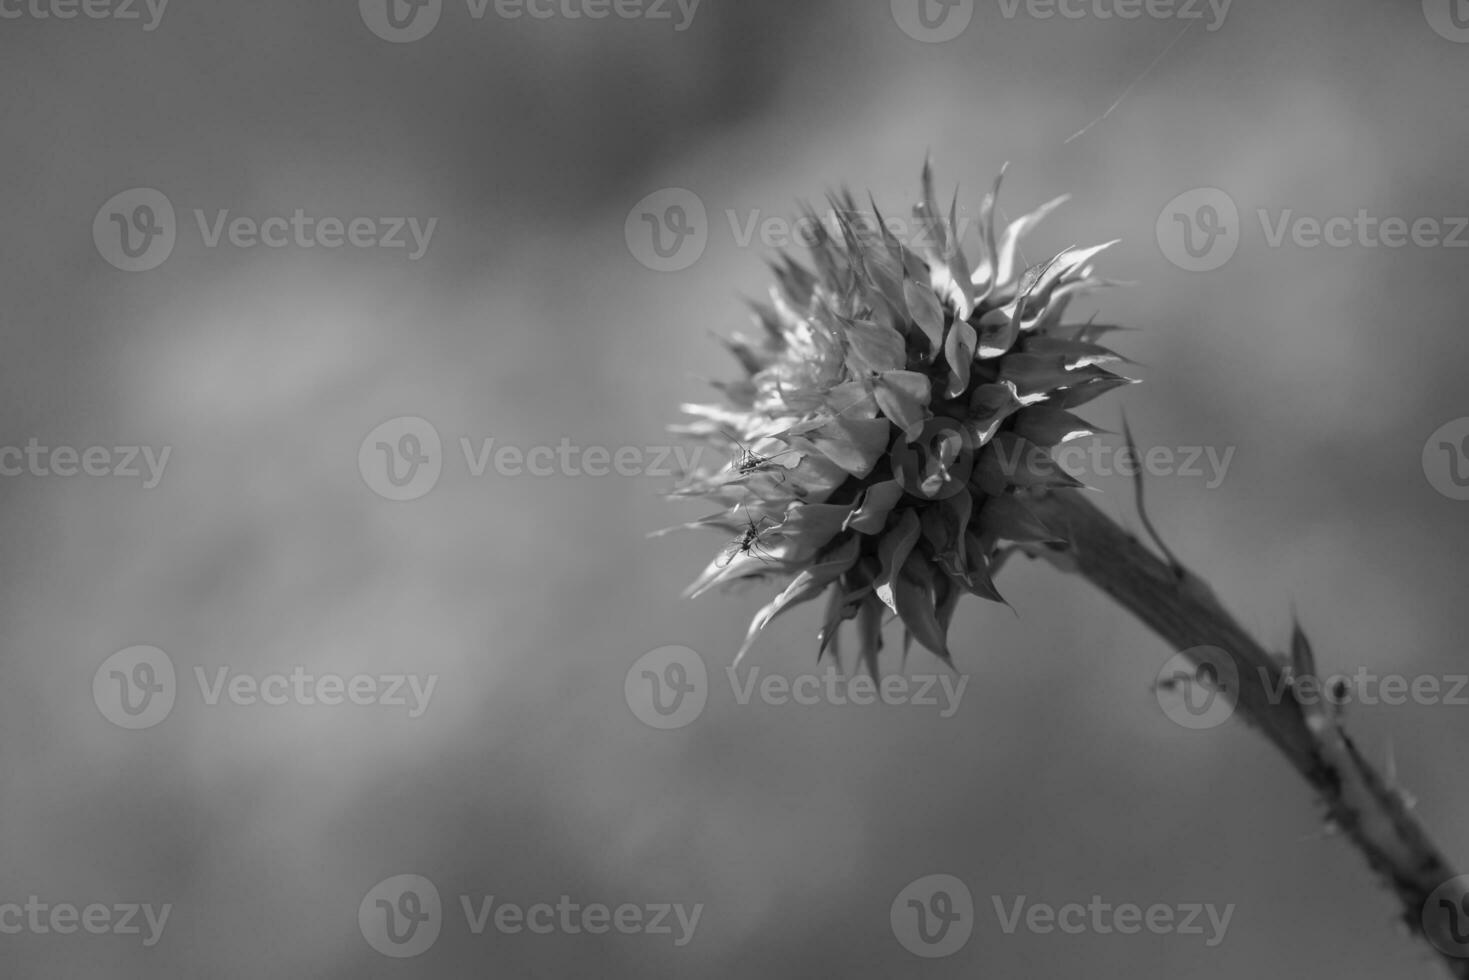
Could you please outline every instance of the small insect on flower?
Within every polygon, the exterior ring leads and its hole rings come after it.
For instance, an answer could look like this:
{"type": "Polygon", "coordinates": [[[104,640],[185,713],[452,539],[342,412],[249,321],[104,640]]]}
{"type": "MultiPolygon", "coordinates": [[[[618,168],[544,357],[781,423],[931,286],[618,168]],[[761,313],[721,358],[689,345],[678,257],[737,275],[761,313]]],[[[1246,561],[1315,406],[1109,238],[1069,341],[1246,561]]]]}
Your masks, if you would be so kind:
{"type": "Polygon", "coordinates": [[[728,566],[738,555],[747,554],[762,561],[774,561],[774,556],[760,544],[760,536],[779,524],[764,515],[757,521],[749,516],[746,509],[746,526],[740,537],[729,543],[716,564],[720,567],[728,566]],[[765,526],[766,521],[770,521],[770,527],[765,526]]]}
{"type": "Polygon", "coordinates": [[[781,467],[774,465],[776,460],[793,455],[799,455],[799,450],[789,449],[770,455],[759,454],[749,448],[735,436],[729,435],[730,440],[739,447],[740,456],[737,462],[733,464],[736,473],[741,476],[745,476],[764,471],[769,472],[782,485],[785,481],[785,474],[780,471],[781,467]]]}

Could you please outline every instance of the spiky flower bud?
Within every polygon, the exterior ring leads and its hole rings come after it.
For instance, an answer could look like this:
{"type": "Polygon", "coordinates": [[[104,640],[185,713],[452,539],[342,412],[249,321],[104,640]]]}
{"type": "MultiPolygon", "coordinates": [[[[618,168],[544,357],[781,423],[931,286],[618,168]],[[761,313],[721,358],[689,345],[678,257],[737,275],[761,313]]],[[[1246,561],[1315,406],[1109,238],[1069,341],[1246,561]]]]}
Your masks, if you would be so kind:
{"type": "Polygon", "coordinates": [[[1019,260],[1019,239],[1066,198],[1058,198],[996,232],[994,217],[1000,180],[980,207],[978,263],[966,258],[956,196],[946,214],[936,206],[931,167],[925,165],[912,235],[904,242],[875,209],[861,214],[849,192],[831,196],[832,228],[807,211],[812,257],[810,269],[783,255],[769,302],[755,306],[759,335],[727,341],[746,376],[720,385],[725,404],[683,406],[697,420],[674,430],[707,441],[731,457],[726,466],[691,474],[675,494],[704,496],[721,504],[721,512],[681,527],[714,528],[734,537],[686,592],[695,596],[721,584],[757,577],[789,582],[754,618],[740,654],[779,613],[826,593],[829,599],[818,650],[834,650],[839,625],[855,619],[860,659],[875,674],[884,621],[895,615],[904,623],[905,649],[912,638],[948,662],[946,635],[960,595],[967,593],[1002,602],[992,577],[1011,546],[1055,540],[1025,503],[1037,488],[1079,485],[1049,455],[1059,442],[1096,431],[1070,411],[1128,380],[1101,366],[1121,359],[1097,343],[1108,326],[1062,322],[1068,303],[1106,281],[1094,277],[1092,259],[1108,245],[1071,249],[1028,269],[1019,260]]]}

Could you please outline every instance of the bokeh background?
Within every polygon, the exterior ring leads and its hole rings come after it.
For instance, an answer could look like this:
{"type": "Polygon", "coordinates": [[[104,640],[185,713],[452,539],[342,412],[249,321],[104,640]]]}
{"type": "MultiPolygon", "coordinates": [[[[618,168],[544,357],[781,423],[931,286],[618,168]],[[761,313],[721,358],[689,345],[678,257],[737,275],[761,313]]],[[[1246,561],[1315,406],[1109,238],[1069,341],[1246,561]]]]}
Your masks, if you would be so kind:
{"type": "MultiPolygon", "coordinates": [[[[1436,977],[1354,851],[1326,833],[1311,794],[1262,739],[1237,722],[1201,733],[1170,721],[1150,686],[1172,652],[1082,582],[1018,562],[999,581],[1016,612],[972,600],[961,607],[953,644],[967,687],[957,714],[907,706],[737,704],[723,674],[763,593],[678,599],[721,540],[644,535],[702,511],[663,499],[669,478],[470,475],[457,443],[662,447],[678,407],[736,368],[712,337],[745,327],[743,298],[764,293],[769,251],[733,236],[725,214],[779,216],[845,182],[898,213],[914,200],[925,153],[971,215],[1002,164],[1011,163],[1001,204],[1012,217],[1063,191],[1074,196],[1029,242],[1028,258],[1117,236],[1100,269],[1138,285],[1100,295],[1086,308],[1141,329],[1117,340],[1146,382],[1092,405],[1091,418],[1116,430],[1123,405],[1143,445],[1235,447],[1222,485],[1174,475],[1149,482],[1151,513],[1170,543],[1270,645],[1283,646],[1295,608],[1329,669],[1440,676],[1466,673],[1463,601],[1469,506],[1434,490],[1421,461],[1430,432],[1468,413],[1465,251],[1448,247],[1270,247],[1256,212],[1445,219],[1469,211],[1469,45],[1432,28],[1434,3],[1245,3],[1181,18],[1051,17],[980,0],[961,35],[939,44],[909,36],[888,0],[703,0],[685,31],[670,20],[472,17],[463,0],[446,0],[437,29],[411,44],[378,38],[355,3],[195,2],[140,20],[1,19],[0,444],[172,447],[164,479],[16,475],[1,479],[0,901],[173,904],[161,942],[116,935],[0,935],[5,975],[17,977],[976,977],[1436,977]],[[581,903],[703,903],[696,936],[469,934],[460,895],[528,905],[565,895],[581,903]],[[300,667],[314,673],[437,675],[437,692],[421,718],[390,706],[207,705],[193,670],[261,676],[300,667]],[[439,218],[429,250],[205,247],[193,214],[286,215],[439,218]],[[1004,934],[991,899],[1060,903],[1234,903],[1227,936],[1004,934]],[[380,956],[359,931],[358,905],[379,880],[410,872],[433,880],[447,907],[441,938],[413,960],[380,956]],[[179,673],[177,704],[158,726],[125,732],[98,711],[92,676],[111,653],[140,643],[166,650],[179,673]],[[158,269],[130,274],[105,262],[90,232],[102,202],[135,186],[161,190],[177,210],[177,245],[158,269]],[[668,644],[692,647],[710,667],[709,704],[692,725],[656,731],[629,709],[623,680],[638,657],[668,644]],[[386,419],[424,417],[444,437],[443,476],[420,500],[383,500],[358,471],[358,446],[386,419]],[[930,873],[960,877],[978,909],[971,939],[953,957],[920,960],[896,940],[889,906],[907,884],[930,873]],[[1170,199],[1201,186],[1224,190],[1241,213],[1238,251],[1217,270],[1190,273],[1168,260],[1154,230],[1170,199]],[[658,273],[641,264],[624,231],[637,202],[666,187],[691,190],[708,208],[707,248],[686,270],[658,273]]],[[[1455,863],[1469,863],[1469,706],[1354,706],[1351,730],[1419,799],[1418,812],[1455,863]]],[[[751,668],[788,677],[815,671],[813,607],[778,622],[748,658],[751,668]]],[[[1103,507],[1135,526],[1127,484],[1101,478],[1103,507]]]]}

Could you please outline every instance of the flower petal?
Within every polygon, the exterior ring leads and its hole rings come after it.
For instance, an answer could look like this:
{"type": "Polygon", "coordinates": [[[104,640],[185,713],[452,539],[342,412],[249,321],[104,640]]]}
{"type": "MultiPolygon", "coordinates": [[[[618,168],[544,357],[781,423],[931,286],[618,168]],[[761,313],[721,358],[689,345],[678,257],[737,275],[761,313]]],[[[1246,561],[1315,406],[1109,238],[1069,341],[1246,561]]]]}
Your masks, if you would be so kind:
{"type": "Polygon", "coordinates": [[[968,490],[961,490],[952,496],[936,502],[925,508],[921,521],[923,536],[929,542],[936,561],[947,569],[962,569],[965,562],[966,535],[973,513],[973,498],[968,490]]]}
{"type": "Polygon", "coordinates": [[[1010,282],[1015,271],[1015,258],[1020,239],[1026,235],[1057,208],[1069,200],[1070,194],[1065,194],[1051,200],[1011,223],[1001,235],[998,244],[997,271],[996,276],[998,284],[1010,282]]]}
{"type": "Polygon", "coordinates": [[[1073,408],[1078,407],[1117,388],[1136,383],[1134,379],[1123,377],[1098,369],[1090,369],[1099,373],[1075,385],[1071,385],[1052,394],[1047,401],[1060,408],[1073,408]]]}
{"type": "Polygon", "coordinates": [[[893,596],[893,582],[919,538],[921,531],[920,520],[912,510],[904,511],[897,524],[884,536],[879,544],[879,557],[881,568],[875,586],[876,595],[891,609],[896,612],[893,596]]]}
{"type": "Polygon", "coordinates": [[[740,551],[729,558],[723,553],[716,557],[698,578],[686,588],[683,594],[684,598],[696,598],[718,585],[731,582],[741,578],[788,571],[789,567],[779,559],[778,555],[766,557],[747,551],[740,551]]]}
{"type": "Polygon", "coordinates": [[[1050,542],[1056,541],[1057,537],[1028,507],[1012,494],[1003,494],[989,497],[980,509],[978,522],[987,540],[1004,540],[1023,543],[1050,542]]]}
{"type": "Polygon", "coordinates": [[[1017,300],[1006,306],[996,308],[987,312],[980,318],[977,341],[978,356],[982,359],[992,359],[1008,353],[1014,345],[1019,335],[1019,323],[1013,312],[1018,309],[1019,301],[1017,300]]]}
{"type": "Polygon", "coordinates": [[[930,354],[935,353],[942,348],[944,331],[945,316],[938,298],[930,286],[911,280],[904,280],[904,296],[906,304],[916,324],[927,338],[930,354]]]}
{"type": "Polygon", "coordinates": [[[790,556],[794,561],[814,555],[842,530],[852,510],[850,505],[814,504],[796,503],[791,505],[784,520],[771,531],[792,544],[790,556]]]}
{"type": "Polygon", "coordinates": [[[963,319],[956,319],[949,331],[945,341],[945,357],[950,369],[949,382],[946,394],[948,398],[959,398],[969,386],[971,370],[977,342],[976,329],[963,319]]]}
{"type": "Polygon", "coordinates": [[[851,346],[851,350],[860,358],[867,371],[877,373],[900,370],[906,366],[906,346],[902,335],[892,328],[864,320],[848,320],[843,322],[846,337],[851,346]]]}
{"type": "Polygon", "coordinates": [[[750,625],[745,639],[736,656],[734,664],[738,665],[763,629],[782,612],[816,597],[856,562],[861,541],[854,536],[842,545],[827,559],[805,569],[790,582],[785,589],[755,615],[750,625]]]}
{"type": "Polygon", "coordinates": [[[897,579],[894,591],[894,604],[899,617],[907,628],[920,643],[947,663],[951,660],[944,632],[937,619],[933,571],[925,560],[916,556],[907,562],[897,579]]]}
{"type": "Polygon", "coordinates": [[[1069,411],[1050,404],[1039,404],[1026,408],[1017,415],[1012,431],[1023,438],[1044,448],[1061,444],[1075,438],[1096,434],[1099,430],[1069,411]]]}
{"type": "Polygon", "coordinates": [[[892,510],[902,498],[905,492],[897,481],[885,481],[866,488],[858,499],[858,505],[847,518],[844,528],[868,535],[876,535],[882,531],[892,510]]]}
{"type": "Polygon", "coordinates": [[[1023,403],[1019,398],[1015,384],[1008,382],[976,386],[970,397],[970,415],[967,421],[970,434],[974,441],[973,449],[977,450],[989,442],[1005,419],[1022,407],[1023,403]]]}
{"type": "Polygon", "coordinates": [[[1041,335],[1029,338],[1023,347],[1026,353],[1061,357],[1068,370],[1084,367],[1118,362],[1124,360],[1120,355],[1098,344],[1082,341],[1041,335]]]}
{"type": "Polygon", "coordinates": [[[1059,466],[1046,450],[1009,432],[998,432],[993,441],[980,454],[975,467],[974,481],[986,494],[999,495],[1004,493],[1011,487],[1080,487],[1084,485],[1059,466]]]}
{"type": "Polygon", "coordinates": [[[928,415],[926,408],[931,397],[931,388],[927,376],[916,372],[904,371],[892,371],[879,377],[875,385],[874,395],[881,410],[904,434],[910,441],[918,435],[928,415]]]}
{"type": "Polygon", "coordinates": [[[857,627],[859,646],[859,658],[871,677],[876,678],[878,656],[883,646],[882,631],[881,604],[870,600],[860,604],[857,615],[857,627]]]}
{"type": "Polygon", "coordinates": [[[806,434],[805,438],[829,461],[853,476],[866,477],[886,451],[892,426],[887,419],[880,418],[867,420],[861,419],[832,418],[818,428],[806,434]]]}

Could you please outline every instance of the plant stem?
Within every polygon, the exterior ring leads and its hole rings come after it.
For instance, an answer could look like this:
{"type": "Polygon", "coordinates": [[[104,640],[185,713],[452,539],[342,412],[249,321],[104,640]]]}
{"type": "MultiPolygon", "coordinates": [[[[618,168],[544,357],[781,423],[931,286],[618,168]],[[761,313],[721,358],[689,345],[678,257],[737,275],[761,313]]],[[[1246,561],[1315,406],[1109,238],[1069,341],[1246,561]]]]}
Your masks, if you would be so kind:
{"type": "MultiPolygon", "coordinates": [[[[1294,687],[1303,674],[1316,672],[1307,643],[1297,630],[1292,659],[1267,652],[1221,605],[1209,587],[1197,576],[1158,557],[1075,490],[1041,491],[1028,501],[1037,515],[1068,543],[1045,552],[1047,559],[1097,586],[1198,666],[1207,655],[1196,648],[1215,647],[1231,655],[1239,673],[1235,709],[1266,735],[1321,797],[1329,818],[1364,855],[1369,865],[1398,897],[1404,922],[1416,935],[1429,940],[1453,976],[1469,979],[1469,945],[1462,941],[1457,916],[1440,891],[1425,923],[1424,911],[1431,894],[1456,876],[1409,808],[1402,793],[1373,769],[1343,730],[1330,705],[1303,704],[1294,687]]],[[[1469,911],[1462,879],[1449,886],[1459,910],[1469,911]]],[[[1318,685],[1314,701],[1325,701],[1318,685]]]]}

